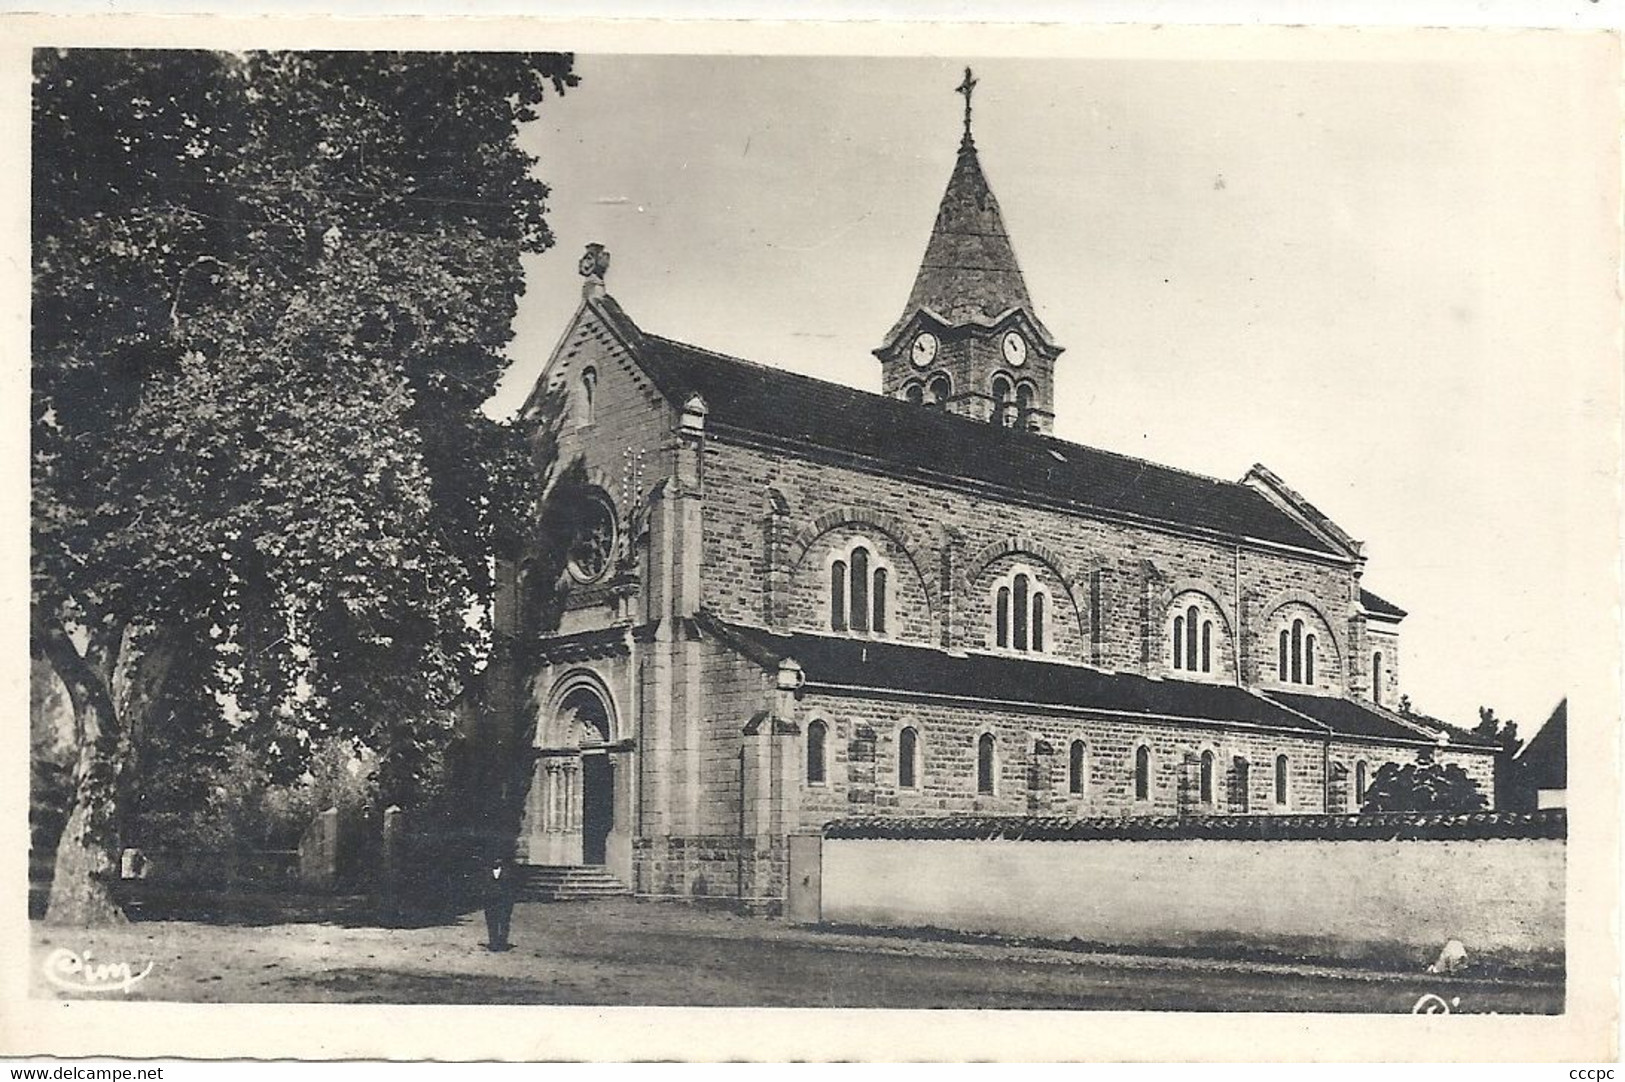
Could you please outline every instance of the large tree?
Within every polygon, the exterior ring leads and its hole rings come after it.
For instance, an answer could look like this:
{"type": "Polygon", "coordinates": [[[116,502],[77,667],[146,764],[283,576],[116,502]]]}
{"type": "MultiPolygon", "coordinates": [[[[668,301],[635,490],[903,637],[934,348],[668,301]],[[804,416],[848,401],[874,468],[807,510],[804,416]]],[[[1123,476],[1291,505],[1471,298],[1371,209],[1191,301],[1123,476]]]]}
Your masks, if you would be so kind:
{"type": "Polygon", "coordinates": [[[53,50],[36,53],[33,107],[32,643],[66,685],[74,716],[73,805],[57,851],[49,920],[82,923],[119,918],[109,887],[146,725],[217,709],[211,736],[254,748],[296,774],[309,750],[331,737],[354,739],[379,753],[385,795],[407,801],[447,729],[449,705],[481,661],[490,630],[468,615],[489,609],[492,542],[523,515],[523,440],[479,410],[497,384],[522,282],[520,255],[549,247],[543,186],[516,137],[545,95],[575,84],[570,56],[549,54],[223,53],[53,50]]]}

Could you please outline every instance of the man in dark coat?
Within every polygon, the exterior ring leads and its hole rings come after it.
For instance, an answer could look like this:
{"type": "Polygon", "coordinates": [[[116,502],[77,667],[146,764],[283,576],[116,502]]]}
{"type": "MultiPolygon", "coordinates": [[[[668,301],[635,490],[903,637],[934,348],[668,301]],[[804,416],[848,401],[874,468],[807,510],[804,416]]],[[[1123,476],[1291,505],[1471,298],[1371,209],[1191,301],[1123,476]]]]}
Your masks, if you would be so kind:
{"type": "Polygon", "coordinates": [[[482,876],[483,882],[484,911],[488,932],[487,949],[491,951],[507,951],[511,946],[509,940],[510,924],[515,895],[516,877],[512,863],[505,857],[499,856],[492,859],[482,876]]]}

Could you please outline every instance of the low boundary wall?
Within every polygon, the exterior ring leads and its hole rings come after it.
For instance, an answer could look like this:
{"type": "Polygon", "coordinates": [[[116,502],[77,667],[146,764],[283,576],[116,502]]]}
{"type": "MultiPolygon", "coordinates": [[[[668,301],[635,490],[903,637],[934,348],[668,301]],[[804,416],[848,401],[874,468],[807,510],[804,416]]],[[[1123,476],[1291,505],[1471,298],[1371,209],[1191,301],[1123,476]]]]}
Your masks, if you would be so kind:
{"type": "Polygon", "coordinates": [[[1415,963],[1431,961],[1449,939],[1461,940],[1471,959],[1544,967],[1563,963],[1565,815],[1550,811],[1523,815],[1226,817],[1178,820],[1029,820],[1023,819],[845,820],[826,827],[817,877],[792,874],[792,892],[816,881],[820,905],[792,898],[827,923],[941,929],[1078,941],[1105,946],[1266,950],[1296,956],[1415,963]]]}

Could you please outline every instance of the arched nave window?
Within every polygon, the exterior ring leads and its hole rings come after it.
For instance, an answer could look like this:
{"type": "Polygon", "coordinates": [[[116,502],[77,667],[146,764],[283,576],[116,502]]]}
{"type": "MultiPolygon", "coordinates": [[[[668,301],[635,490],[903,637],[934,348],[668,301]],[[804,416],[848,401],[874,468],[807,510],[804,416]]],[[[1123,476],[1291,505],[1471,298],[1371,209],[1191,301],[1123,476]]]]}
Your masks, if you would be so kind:
{"type": "Polygon", "coordinates": [[[889,570],[885,562],[875,558],[867,545],[860,540],[830,564],[830,620],[832,630],[886,634],[888,629],[889,570]]]}
{"type": "Polygon", "coordinates": [[[1310,685],[1316,681],[1317,636],[1307,630],[1303,619],[1294,619],[1289,628],[1283,628],[1279,634],[1278,677],[1281,682],[1310,685]]]}
{"type": "Polygon", "coordinates": [[[1042,654],[1046,649],[1050,607],[1048,591],[1041,585],[1035,573],[1024,565],[1018,565],[993,584],[994,641],[997,648],[1042,654]]]}

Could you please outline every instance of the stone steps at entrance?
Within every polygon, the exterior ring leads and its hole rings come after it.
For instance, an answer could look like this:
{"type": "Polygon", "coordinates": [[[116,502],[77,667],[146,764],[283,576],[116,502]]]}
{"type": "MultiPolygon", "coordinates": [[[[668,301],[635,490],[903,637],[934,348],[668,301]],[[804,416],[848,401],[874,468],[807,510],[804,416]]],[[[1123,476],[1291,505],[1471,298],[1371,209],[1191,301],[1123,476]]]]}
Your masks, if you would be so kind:
{"type": "Polygon", "coordinates": [[[531,901],[565,901],[631,895],[631,890],[599,865],[521,865],[519,899],[531,901]]]}

